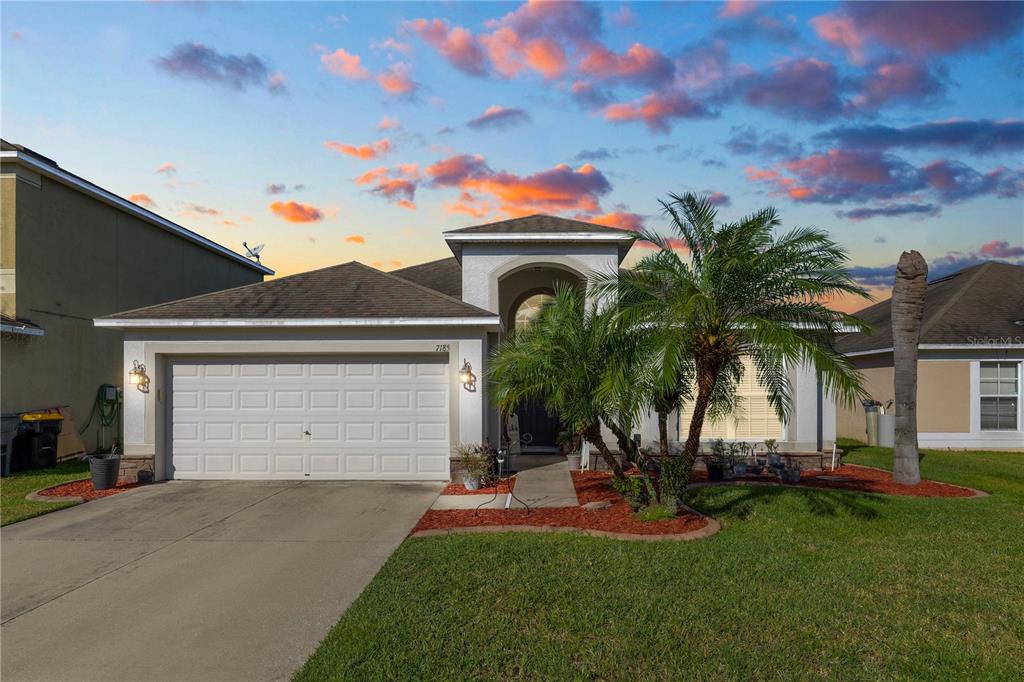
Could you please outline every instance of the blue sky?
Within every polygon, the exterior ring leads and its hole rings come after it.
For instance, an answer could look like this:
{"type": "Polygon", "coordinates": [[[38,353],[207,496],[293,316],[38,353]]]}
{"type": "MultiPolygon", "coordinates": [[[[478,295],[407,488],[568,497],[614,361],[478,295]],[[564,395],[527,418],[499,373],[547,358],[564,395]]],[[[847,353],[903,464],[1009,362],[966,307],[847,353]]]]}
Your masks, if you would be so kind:
{"type": "Polygon", "coordinates": [[[265,262],[283,275],[354,259],[388,269],[447,256],[441,231],[525,213],[547,212],[618,225],[663,226],[657,201],[671,191],[717,192],[721,217],[729,220],[768,204],[779,207],[786,225],[818,225],[846,245],[866,285],[881,286],[902,249],[918,248],[938,272],[987,257],[1024,261],[1024,84],[1024,11],[1021,4],[658,3],[546,4],[491,3],[151,3],[2,4],[2,136],[52,157],[68,169],[229,246],[266,241],[265,262]]]}

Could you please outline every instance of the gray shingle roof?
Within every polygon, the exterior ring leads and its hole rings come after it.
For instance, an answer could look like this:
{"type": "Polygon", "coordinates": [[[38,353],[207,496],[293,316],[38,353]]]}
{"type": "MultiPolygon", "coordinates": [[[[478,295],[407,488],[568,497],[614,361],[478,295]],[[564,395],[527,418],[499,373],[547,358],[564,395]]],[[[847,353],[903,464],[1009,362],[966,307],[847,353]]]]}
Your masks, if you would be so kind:
{"type": "MultiPolygon", "coordinates": [[[[985,343],[1015,343],[1023,345],[1024,327],[1015,323],[1024,319],[1024,266],[993,262],[985,263],[963,269],[951,275],[931,282],[927,287],[920,344],[962,344],[985,343]]],[[[844,353],[891,349],[893,345],[890,298],[854,314],[874,326],[874,334],[855,333],[844,336],[837,341],[837,349],[844,353]]]]}
{"type": "Polygon", "coordinates": [[[447,231],[446,234],[522,234],[595,233],[624,233],[621,229],[599,225],[582,221],[548,215],[537,214],[533,215],[447,231]]]}
{"type": "Polygon", "coordinates": [[[440,318],[495,317],[492,313],[422,285],[353,261],[348,263],[185,299],[114,314],[105,319],[277,319],[394,318],[440,318]]]}
{"type": "Polygon", "coordinates": [[[462,267],[455,257],[448,258],[416,265],[393,271],[391,274],[458,299],[462,298],[462,267]]]}

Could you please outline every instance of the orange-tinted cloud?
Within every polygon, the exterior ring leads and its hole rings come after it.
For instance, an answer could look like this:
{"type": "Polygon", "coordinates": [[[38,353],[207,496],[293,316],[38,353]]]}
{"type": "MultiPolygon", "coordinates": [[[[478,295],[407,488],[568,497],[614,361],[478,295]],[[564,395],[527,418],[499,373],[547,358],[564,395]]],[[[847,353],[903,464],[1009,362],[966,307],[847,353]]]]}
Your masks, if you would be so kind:
{"type": "Polygon", "coordinates": [[[296,223],[307,223],[321,221],[324,217],[323,211],[313,206],[292,201],[282,202],[278,201],[270,204],[269,208],[273,213],[287,222],[296,223]]]}
{"type": "Polygon", "coordinates": [[[361,80],[370,78],[370,72],[362,65],[360,56],[348,52],[341,48],[339,48],[333,52],[321,55],[320,60],[328,72],[343,78],[361,80]]]}
{"type": "Polygon", "coordinates": [[[759,3],[755,0],[726,0],[723,4],[718,13],[719,18],[734,18],[748,15],[755,12],[759,3]]]}
{"type": "Polygon", "coordinates": [[[407,63],[395,63],[382,72],[377,77],[377,81],[379,85],[386,93],[399,96],[404,95],[411,95],[419,88],[419,84],[411,78],[410,74],[411,68],[407,63]]]}
{"type": "Polygon", "coordinates": [[[683,118],[706,118],[714,116],[704,105],[690,98],[683,92],[670,92],[663,94],[651,93],[640,100],[632,102],[611,104],[605,107],[603,111],[604,118],[611,122],[625,122],[642,121],[654,133],[669,133],[672,120],[683,118]]]}
{"type": "Polygon", "coordinates": [[[401,127],[399,119],[386,116],[385,115],[377,125],[378,130],[382,130],[397,129],[401,127]]]}
{"type": "Polygon", "coordinates": [[[484,52],[478,40],[467,29],[457,26],[451,27],[448,22],[442,19],[429,20],[422,18],[404,22],[402,28],[413,31],[445,58],[456,68],[471,75],[485,75],[487,67],[484,52]]]}
{"type": "Polygon", "coordinates": [[[369,191],[399,206],[412,210],[416,208],[414,201],[420,178],[418,164],[401,164],[393,167],[379,167],[366,172],[355,179],[355,184],[363,186],[372,185],[369,191]]]}
{"type": "Polygon", "coordinates": [[[156,202],[148,195],[144,193],[139,193],[135,194],[129,195],[128,199],[134,203],[147,208],[152,208],[156,207],[156,202]]]}
{"type": "Polygon", "coordinates": [[[373,143],[356,146],[335,141],[328,141],[323,144],[326,148],[337,152],[343,154],[366,160],[377,158],[383,156],[389,152],[392,146],[388,139],[384,138],[373,143]]]}
{"type": "Polygon", "coordinates": [[[590,77],[607,80],[615,79],[632,81],[654,86],[670,82],[674,76],[675,68],[671,60],[657,50],[636,42],[623,54],[617,54],[599,43],[590,48],[579,65],[580,71],[590,77]]]}
{"type": "Polygon", "coordinates": [[[344,240],[345,242],[353,244],[362,245],[366,243],[365,238],[361,235],[354,234],[345,237],[344,240]]]}
{"type": "Polygon", "coordinates": [[[540,38],[526,43],[523,50],[526,63],[533,69],[539,72],[547,79],[553,79],[562,76],[567,69],[568,63],[565,53],[559,44],[553,38],[540,38]]]}
{"type": "Polygon", "coordinates": [[[577,215],[576,219],[604,226],[617,228],[630,231],[641,230],[644,226],[644,218],[640,214],[623,211],[616,211],[608,213],[593,215],[577,215]]]}

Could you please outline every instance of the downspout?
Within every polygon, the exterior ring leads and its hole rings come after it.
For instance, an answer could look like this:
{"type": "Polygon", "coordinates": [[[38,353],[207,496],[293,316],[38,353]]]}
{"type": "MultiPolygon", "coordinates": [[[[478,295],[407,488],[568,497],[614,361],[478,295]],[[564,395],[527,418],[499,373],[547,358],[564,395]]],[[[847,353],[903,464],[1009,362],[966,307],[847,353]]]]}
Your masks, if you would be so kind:
{"type": "Polygon", "coordinates": [[[819,453],[823,450],[823,385],[820,370],[816,372],[816,448],[819,453]]]}

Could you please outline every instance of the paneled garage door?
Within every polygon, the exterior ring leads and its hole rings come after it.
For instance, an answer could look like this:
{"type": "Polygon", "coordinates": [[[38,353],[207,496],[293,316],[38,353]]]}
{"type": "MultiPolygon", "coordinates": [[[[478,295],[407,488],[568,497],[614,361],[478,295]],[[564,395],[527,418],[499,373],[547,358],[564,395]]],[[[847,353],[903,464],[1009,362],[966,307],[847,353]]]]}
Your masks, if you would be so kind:
{"type": "Polygon", "coordinates": [[[172,362],[172,413],[170,477],[182,479],[350,479],[445,480],[448,476],[449,440],[449,376],[446,356],[396,357],[367,356],[322,359],[290,358],[270,361],[258,359],[207,360],[176,360],[172,362]]]}

